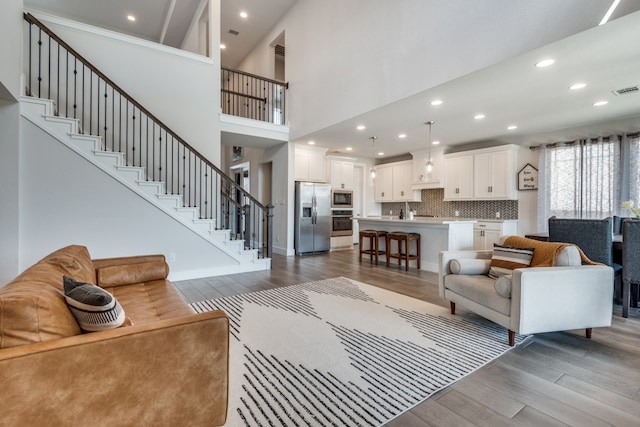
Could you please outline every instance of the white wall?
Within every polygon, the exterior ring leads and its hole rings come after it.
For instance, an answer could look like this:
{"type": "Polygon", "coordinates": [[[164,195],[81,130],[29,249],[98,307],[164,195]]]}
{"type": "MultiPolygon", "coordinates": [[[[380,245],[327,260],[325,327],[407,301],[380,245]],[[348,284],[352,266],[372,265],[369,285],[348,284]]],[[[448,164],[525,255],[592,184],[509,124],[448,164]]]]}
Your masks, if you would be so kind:
{"type": "Polygon", "coordinates": [[[22,0],[2,0],[2,4],[0,7],[0,39],[2,43],[0,50],[0,99],[18,99],[20,92],[20,80],[22,59],[22,33],[23,17],[22,12],[23,4],[22,0]]]}
{"type": "Polygon", "coordinates": [[[286,36],[286,77],[290,84],[288,105],[292,141],[309,133],[422,91],[596,25],[580,12],[597,8],[606,11],[610,0],[542,0],[527,2],[487,0],[404,0],[397,2],[382,0],[321,1],[299,0],[240,65],[240,69],[259,75],[272,76],[270,43],[285,30],[286,36]]]}
{"type": "MultiPolygon", "coordinates": [[[[66,42],[192,146],[216,165],[220,163],[220,125],[216,118],[219,111],[219,62],[196,54],[164,46],[159,44],[40,13],[33,13],[66,42]]],[[[212,31],[217,31],[217,24],[212,31]]]]}
{"type": "Polygon", "coordinates": [[[93,258],[159,253],[165,254],[168,260],[171,253],[175,254],[177,261],[170,263],[171,278],[201,277],[226,272],[228,267],[237,263],[231,258],[99,169],[25,119],[21,119],[20,178],[20,271],[52,251],[69,244],[79,244],[87,246],[93,258]]]}
{"type": "Polygon", "coordinates": [[[18,158],[19,148],[19,105],[17,101],[20,95],[20,83],[22,56],[22,0],[3,0],[0,10],[0,39],[3,40],[0,50],[0,198],[0,264],[0,286],[8,281],[18,273],[19,229],[19,190],[20,186],[18,158]]]}

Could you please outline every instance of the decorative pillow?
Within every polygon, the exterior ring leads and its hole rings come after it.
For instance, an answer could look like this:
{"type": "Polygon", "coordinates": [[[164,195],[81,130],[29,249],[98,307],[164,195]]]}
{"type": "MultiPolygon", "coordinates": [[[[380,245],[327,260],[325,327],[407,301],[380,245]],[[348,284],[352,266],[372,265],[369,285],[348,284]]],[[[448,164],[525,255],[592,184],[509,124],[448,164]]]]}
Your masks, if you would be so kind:
{"type": "Polygon", "coordinates": [[[508,246],[504,245],[494,244],[493,254],[488,275],[492,278],[496,279],[501,276],[511,274],[513,269],[529,267],[533,258],[534,248],[524,248],[508,246]]]}
{"type": "Polygon", "coordinates": [[[64,290],[65,298],[72,313],[78,322],[82,330],[87,331],[99,331],[117,328],[123,324],[125,320],[125,315],[124,311],[114,296],[97,286],[92,284],[75,281],[75,280],[64,275],[64,290]]]}
{"type": "Polygon", "coordinates": [[[512,275],[503,275],[498,278],[494,283],[494,287],[496,291],[501,297],[511,299],[512,275]]]}
{"type": "Polygon", "coordinates": [[[490,265],[490,260],[486,259],[452,259],[449,264],[449,269],[452,274],[467,275],[484,275],[488,273],[490,265]]]}

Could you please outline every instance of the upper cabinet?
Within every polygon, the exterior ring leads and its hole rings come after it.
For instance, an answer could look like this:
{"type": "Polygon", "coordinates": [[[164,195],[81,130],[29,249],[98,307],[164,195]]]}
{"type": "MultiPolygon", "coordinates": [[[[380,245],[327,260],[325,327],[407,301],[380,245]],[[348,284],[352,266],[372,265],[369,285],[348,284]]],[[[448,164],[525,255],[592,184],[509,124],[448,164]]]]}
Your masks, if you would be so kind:
{"type": "Polygon", "coordinates": [[[518,145],[506,145],[445,155],[445,189],[444,200],[517,200],[516,174],[518,145]]]}
{"type": "Polygon", "coordinates": [[[375,202],[392,202],[415,201],[421,201],[421,191],[412,189],[413,173],[413,161],[403,161],[386,164],[376,166],[375,191],[375,202]]]}
{"type": "Polygon", "coordinates": [[[294,168],[295,180],[301,181],[326,182],[325,157],[326,149],[299,148],[295,148],[294,168]]]}
{"type": "Polygon", "coordinates": [[[473,155],[453,155],[445,157],[444,200],[468,200],[473,199],[473,181],[474,177],[473,172],[474,159],[473,155]]]}
{"type": "Polygon", "coordinates": [[[353,189],[354,181],[354,163],[349,161],[335,160],[330,160],[330,181],[332,188],[341,189],[353,189]]]}

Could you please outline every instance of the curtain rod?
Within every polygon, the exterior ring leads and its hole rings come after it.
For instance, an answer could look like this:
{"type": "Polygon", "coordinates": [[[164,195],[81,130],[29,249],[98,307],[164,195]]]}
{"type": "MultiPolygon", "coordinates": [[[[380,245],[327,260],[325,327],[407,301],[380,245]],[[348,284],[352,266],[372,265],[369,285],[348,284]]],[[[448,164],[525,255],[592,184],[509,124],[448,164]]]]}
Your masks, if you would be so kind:
{"type": "Polygon", "coordinates": [[[543,148],[551,148],[556,147],[560,145],[572,145],[580,141],[590,142],[594,143],[600,141],[601,138],[603,142],[608,142],[610,138],[617,136],[619,139],[625,136],[629,138],[633,138],[640,137],[640,132],[636,132],[623,135],[616,135],[604,137],[588,138],[577,139],[572,141],[554,142],[556,143],[542,144],[538,145],[529,147],[532,151],[543,148]]]}

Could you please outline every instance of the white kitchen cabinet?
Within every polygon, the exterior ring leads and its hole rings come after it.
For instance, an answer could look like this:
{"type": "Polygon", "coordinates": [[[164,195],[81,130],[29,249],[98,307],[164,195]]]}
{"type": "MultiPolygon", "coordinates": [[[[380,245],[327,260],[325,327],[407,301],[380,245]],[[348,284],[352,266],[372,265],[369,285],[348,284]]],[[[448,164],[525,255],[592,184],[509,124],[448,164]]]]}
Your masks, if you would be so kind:
{"type": "Polygon", "coordinates": [[[421,201],[421,192],[418,190],[412,190],[413,167],[412,161],[407,161],[405,162],[400,162],[394,163],[392,167],[393,175],[393,201],[421,201]]]}
{"type": "Polygon", "coordinates": [[[375,194],[373,199],[377,202],[391,202],[393,199],[393,184],[392,180],[393,176],[393,170],[392,166],[384,165],[378,165],[376,168],[376,174],[374,182],[374,188],[375,194]]]}
{"type": "Polygon", "coordinates": [[[458,155],[445,158],[444,200],[469,200],[473,199],[473,170],[474,160],[473,155],[458,155]]]}
{"type": "Polygon", "coordinates": [[[311,149],[305,149],[295,148],[294,169],[295,181],[303,181],[326,182],[325,159],[325,155],[326,149],[315,150],[311,149]]]}
{"type": "Polygon", "coordinates": [[[354,179],[354,166],[353,162],[337,160],[330,160],[330,181],[332,188],[341,189],[353,189],[354,179]]]}
{"type": "Polygon", "coordinates": [[[492,250],[494,243],[499,243],[500,236],[509,235],[517,235],[517,220],[506,220],[502,221],[479,221],[473,225],[473,250],[492,250]]]}
{"type": "Polygon", "coordinates": [[[445,189],[444,200],[517,200],[517,180],[516,171],[518,145],[506,145],[445,155],[445,189]]]}
{"type": "Polygon", "coordinates": [[[376,202],[393,202],[416,201],[421,201],[421,194],[420,190],[412,190],[412,178],[413,166],[412,161],[403,161],[376,166],[375,191],[375,196],[374,198],[376,202]]]}
{"type": "Polygon", "coordinates": [[[493,152],[482,153],[474,155],[474,199],[498,199],[502,200],[511,199],[517,199],[516,176],[517,150],[510,146],[508,148],[493,152]]]}

